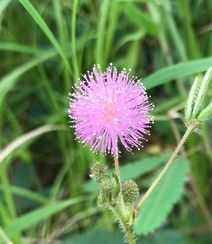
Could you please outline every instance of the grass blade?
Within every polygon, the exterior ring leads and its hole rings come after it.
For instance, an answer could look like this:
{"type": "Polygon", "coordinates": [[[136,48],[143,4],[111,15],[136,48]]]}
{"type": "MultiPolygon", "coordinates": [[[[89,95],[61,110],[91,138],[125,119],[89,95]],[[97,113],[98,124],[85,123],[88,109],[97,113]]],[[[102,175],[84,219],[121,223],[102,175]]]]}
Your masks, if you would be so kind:
{"type": "Polygon", "coordinates": [[[16,139],[5,148],[1,151],[0,156],[0,163],[15,150],[29,140],[44,133],[51,131],[65,129],[66,127],[58,125],[47,125],[34,130],[23,135],[16,139]]]}
{"type": "Polygon", "coordinates": [[[65,201],[61,201],[56,203],[53,203],[35,210],[20,217],[12,222],[3,230],[8,237],[11,238],[16,235],[26,230],[42,221],[51,216],[61,211],[70,206],[78,203],[82,201],[84,199],[82,198],[73,198],[75,199],[70,199],[65,201]]]}
{"type": "Polygon", "coordinates": [[[46,53],[42,56],[38,58],[36,58],[20,66],[15,69],[10,73],[2,78],[0,81],[0,89],[1,93],[0,100],[0,105],[2,104],[3,100],[7,93],[15,84],[20,76],[30,69],[44,61],[54,56],[55,54],[55,52],[49,52],[51,53],[46,53]]]}
{"type": "Polygon", "coordinates": [[[193,61],[185,62],[170,66],[171,67],[164,68],[156,72],[148,77],[143,79],[142,82],[144,86],[148,89],[164,84],[172,80],[189,75],[204,71],[211,67],[212,60],[211,56],[210,58],[205,58],[193,61]]]}
{"type": "Polygon", "coordinates": [[[23,6],[24,6],[27,11],[32,17],[34,20],[40,27],[53,45],[57,51],[60,55],[68,71],[70,72],[70,68],[68,60],[63,51],[60,45],[55,37],[45,22],[37,11],[33,6],[28,0],[19,0],[23,6]]]}
{"type": "Polygon", "coordinates": [[[127,16],[130,20],[131,21],[140,27],[144,30],[149,34],[153,36],[155,36],[158,30],[158,28],[156,24],[153,21],[147,14],[143,12],[137,7],[133,4],[127,3],[125,3],[121,6],[123,6],[123,10],[127,16]]]}

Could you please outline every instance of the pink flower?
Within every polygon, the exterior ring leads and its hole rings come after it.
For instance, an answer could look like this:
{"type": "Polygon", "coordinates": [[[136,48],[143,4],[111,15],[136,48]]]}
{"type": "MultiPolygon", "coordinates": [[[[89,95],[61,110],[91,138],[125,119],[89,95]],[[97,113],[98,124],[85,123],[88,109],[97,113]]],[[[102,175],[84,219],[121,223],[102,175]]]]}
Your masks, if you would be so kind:
{"type": "Polygon", "coordinates": [[[75,128],[77,139],[86,144],[90,143],[90,146],[95,153],[100,148],[102,153],[111,153],[117,156],[120,152],[118,148],[118,140],[122,143],[127,150],[131,152],[133,146],[139,148],[142,144],[142,140],[145,140],[144,135],[145,134],[149,135],[150,124],[153,123],[153,117],[149,116],[148,113],[153,108],[154,104],[148,104],[148,97],[144,87],[136,77],[128,78],[129,73],[124,69],[118,74],[117,69],[110,64],[105,73],[102,73],[100,66],[93,68],[93,72],[83,76],[83,80],[81,80],[79,85],[75,84],[74,93],[70,94],[70,107],[68,111],[72,122],[75,124],[71,127],[75,128]]]}

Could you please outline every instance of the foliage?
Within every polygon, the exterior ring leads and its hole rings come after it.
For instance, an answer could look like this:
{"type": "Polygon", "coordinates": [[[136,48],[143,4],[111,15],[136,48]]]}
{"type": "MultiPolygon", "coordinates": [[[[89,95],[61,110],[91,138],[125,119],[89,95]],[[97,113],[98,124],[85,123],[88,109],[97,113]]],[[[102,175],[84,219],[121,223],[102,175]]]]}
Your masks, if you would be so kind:
{"type": "MultiPolygon", "coordinates": [[[[200,0],[188,1],[169,1],[143,0],[137,1],[107,0],[53,1],[1,0],[0,6],[0,160],[0,243],[8,243],[8,236],[15,243],[30,243],[33,239],[51,242],[57,239],[64,240],[78,238],[79,233],[85,236],[90,232],[100,236],[95,230],[103,228],[105,240],[112,244],[108,231],[116,232],[117,227],[107,210],[97,208],[95,185],[90,185],[88,178],[89,165],[97,161],[113,165],[111,157],[92,153],[88,147],[84,147],[74,140],[73,130],[69,129],[67,110],[69,102],[68,95],[80,75],[99,63],[104,70],[111,61],[120,70],[124,67],[139,78],[144,77],[143,82],[151,96],[151,100],[156,106],[152,114],[156,118],[149,140],[140,151],[134,150],[134,154],[129,154],[122,149],[121,161],[124,179],[134,178],[138,184],[142,195],[163,162],[168,158],[167,149],[172,151],[176,144],[175,135],[181,136],[185,130],[183,122],[179,119],[190,88],[196,74],[207,70],[212,64],[211,20],[212,2],[200,0]]],[[[178,187],[178,194],[173,194],[176,199],[171,198],[172,189],[167,189],[170,203],[161,219],[167,219],[161,230],[155,230],[154,234],[140,237],[143,243],[210,243],[212,223],[211,210],[211,163],[212,159],[211,120],[209,120],[191,135],[185,148],[191,171],[185,185],[183,185],[187,171],[187,161],[185,161],[184,170],[175,172],[181,183],[178,187]],[[178,199],[178,202],[169,214],[171,207],[178,199]],[[184,234],[179,236],[178,231],[184,234]]],[[[211,83],[202,106],[206,107],[211,101],[211,83]]],[[[145,233],[159,227],[160,220],[156,225],[137,233],[145,233]]],[[[88,243],[85,238],[81,243],[88,243]]],[[[162,182],[159,188],[164,186],[162,182]]],[[[119,240],[121,235],[117,234],[119,240]]]]}
{"type": "MultiPolygon", "coordinates": [[[[123,237],[121,232],[119,231],[110,231],[110,232],[103,229],[97,229],[99,230],[90,231],[80,235],[75,235],[72,237],[65,238],[67,239],[62,242],[62,244],[77,244],[92,243],[96,243],[97,240],[100,243],[108,244],[112,243],[121,244],[123,243],[123,237]]],[[[174,231],[170,230],[165,230],[167,231],[159,231],[153,235],[147,238],[148,237],[142,237],[137,240],[137,244],[164,244],[164,243],[168,244],[171,239],[173,244],[183,244],[185,243],[181,235],[174,231]]]]}
{"type": "Polygon", "coordinates": [[[135,230],[137,234],[147,234],[153,231],[164,223],[166,217],[168,213],[172,208],[174,203],[178,200],[182,192],[183,186],[187,176],[189,169],[189,164],[186,160],[182,158],[178,158],[172,165],[170,169],[166,173],[162,180],[148,199],[144,204],[139,214],[138,220],[135,226],[135,230]]]}

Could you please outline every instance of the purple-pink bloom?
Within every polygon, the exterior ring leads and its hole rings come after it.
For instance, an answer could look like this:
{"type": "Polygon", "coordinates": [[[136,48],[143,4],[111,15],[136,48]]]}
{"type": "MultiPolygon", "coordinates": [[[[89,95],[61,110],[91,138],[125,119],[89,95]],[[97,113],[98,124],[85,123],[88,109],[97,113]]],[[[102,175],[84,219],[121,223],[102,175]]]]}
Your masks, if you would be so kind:
{"type": "Polygon", "coordinates": [[[120,152],[118,148],[118,140],[122,143],[127,150],[131,152],[133,146],[139,148],[142,144],[142,140],[145,140],[144,135],[145,134],[149,135],[150,124],[153,123],[153,117],[149,116],[148,113],[153,108],[154,104],[148,104],[148,97],[144,87],[136,77],[128,78],[129,74],[124,68],[119,74],[116,68],[111,65],[107,69],[107,71],[103,73],[99,65],[93,67],[93,72],[83,75],[83,80],[80,80],[80,84],[74,86],[74,93],[70,94],[70,107],[68,111],[72,122],[75,124],[71,127],[75,128],[75,133],[80,141],[86,144],[90,143],[90,146],[95,153],[100,148],[102,153],[111,153],[117,156],[120,152]]]}

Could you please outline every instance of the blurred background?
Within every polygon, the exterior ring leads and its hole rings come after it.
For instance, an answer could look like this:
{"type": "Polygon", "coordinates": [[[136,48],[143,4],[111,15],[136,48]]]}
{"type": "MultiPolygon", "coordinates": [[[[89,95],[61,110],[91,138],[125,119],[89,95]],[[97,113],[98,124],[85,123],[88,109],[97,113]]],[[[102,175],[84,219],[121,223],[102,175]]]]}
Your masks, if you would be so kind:
{"type": "MultiPolygon", "coordinates": [[[[85,72],[91,71],[94,64],[100,64],[104,71],[111,61],[120,72],[124,68],[132,70],[130,74],[142,78],[151,102],[156,105],[152,113],[156,120],[151,130],[151,135],[141,150],[134,150],[132,155],[121,148],[122,153],[120,161],[123,167],[129,166],[126,177],[135,178],[140,188],[141,195],[145,192],[153,177],[163,163],[168,159],[167,155],[173,150],[185,131],[183,119],[183,108],[190,88],[196,75],[202,76],[212,64],[212,1],[194,0],[134,0],[41,0],[0,0],[0,228],[0,243],[26,243],[123,243],[123,235],[114,221],[112,215],[108,210],[97,207],[98,188],[89,181],[89,165],[97,161],[107,163],[111,169],[114,161],[110,155],[93,154],[88,146],[84,147],[75,140],[74,132],[70,127],[67,111],[69,104],[68,94],[73,91],[72,87],[85,72]],[[142,167],[150,165],[156,159],[156,164],[142,171],[142,167]],[[140,163],[140,168],[130,167],[133,162],[140,163]]],[[[182,179],[183,184],[176,200],[171,200],[164,217],[154,228],[139,232],[142,243],[187,243],[191,244],[212,243],[212,133],[212,120],[210,119],[190,136],[184,149],[190,166],[189,173],[182,179]]],[[[211,102],[212,84],[210,84],[204,104],[211,102]]]]}

